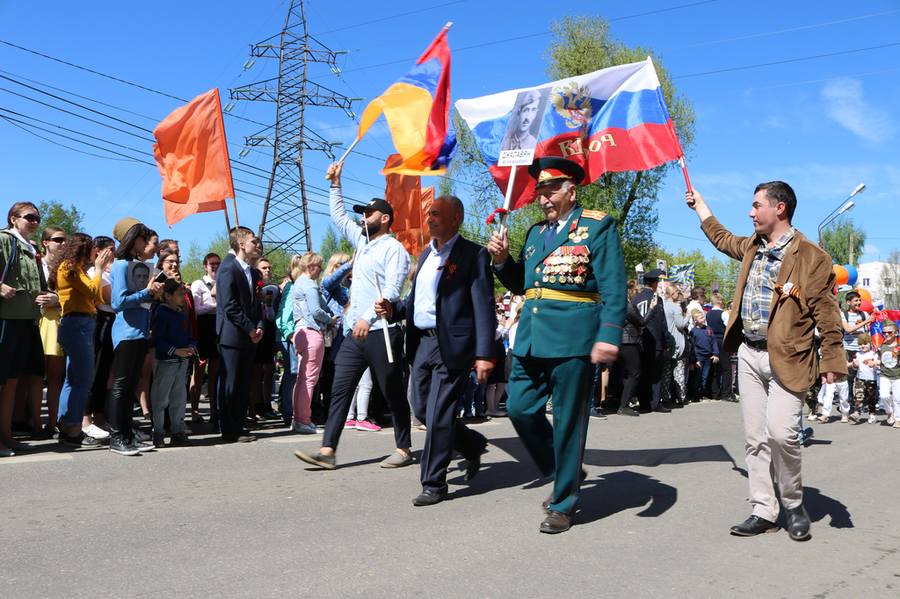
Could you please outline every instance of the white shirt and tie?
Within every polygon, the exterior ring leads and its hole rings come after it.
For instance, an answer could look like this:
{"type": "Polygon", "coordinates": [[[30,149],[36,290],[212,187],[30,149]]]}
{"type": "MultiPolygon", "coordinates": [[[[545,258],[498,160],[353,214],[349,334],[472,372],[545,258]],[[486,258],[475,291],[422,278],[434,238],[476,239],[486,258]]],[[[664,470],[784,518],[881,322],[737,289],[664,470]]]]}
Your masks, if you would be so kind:
{"type": "Polygon", "coordinates": [[[432,329],[436,327],[436,312],[437,290],[446,262],[459,235],[457,234],[451,238],[438,250],[436,244],[436,239],[432,239],[430,243],[430,252],[422,263],[416,278],[416,288],[414,302],[413,324],[420,329],[432,329]]]}

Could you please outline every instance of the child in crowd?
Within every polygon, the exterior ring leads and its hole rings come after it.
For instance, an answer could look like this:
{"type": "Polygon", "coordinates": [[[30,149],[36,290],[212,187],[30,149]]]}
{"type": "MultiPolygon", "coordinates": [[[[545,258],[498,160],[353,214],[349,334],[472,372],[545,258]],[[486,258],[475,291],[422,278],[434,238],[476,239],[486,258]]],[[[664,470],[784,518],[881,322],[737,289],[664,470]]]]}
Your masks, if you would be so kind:
{"type": "Polygon", "coordinates": [[[154,447],[164,447],[165,412],[168,408],[171,435],[170,446],[181,446],[189,444],[184,423],[187,395],[186,381],[190,359],[196,352],[196,340],[192,338],[186,305],[184,285],[171,278],[166,280],[163,289],[162,301],[155,310],[151,327],[156,359],[151,396],[154,447]]]}
{"type": "Polygon", "coordinates": [[[719,350],[714,333],[707,325],[704,312],[698,308],[691,312],[693,320],[693,329],[691,329],[690,334],[694,349],[695,361],[695,366],[698,371],[696,378],[695,397],[699,399],[707,393],[709,380],[713,364],[717,364],[719,360],[719,350]]]}
{"type": "Polygon", "coordinates": [[[879,393],[882,405],[888,417],[887,424],[900,429],[900,347],[897,342],[898,332],[898,325],[892,321],[884,321],[883,328],[884,342],[878,351],[880,367],[880,375],[879,393]]]}
{"type": "Polygon", "coordinates": [[[850,417],[857,423],[861,423],[864,403],[868,416],[868,422],[873,424],[876,420],[875,413],[877,408],[878,394],[876,383],[878,356],[872,347],[870,334],[861,334],[857,336],[858,349],[853,361],[853,367],[857,372],[854,384],[854,411],[850,417]]]}

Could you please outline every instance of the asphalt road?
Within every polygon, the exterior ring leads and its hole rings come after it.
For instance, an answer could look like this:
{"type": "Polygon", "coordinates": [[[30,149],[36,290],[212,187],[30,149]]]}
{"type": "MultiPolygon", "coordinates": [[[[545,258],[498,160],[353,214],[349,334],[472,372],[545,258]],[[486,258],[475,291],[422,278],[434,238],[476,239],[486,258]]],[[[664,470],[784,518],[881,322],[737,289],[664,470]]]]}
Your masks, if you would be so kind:
{"type": "MultiPolygon", "coordinates": [[[[727,529],[749,515],[738,405],[704,402],[674,413],[591,420],[585,461],[588,474],[575,527],[560,536],[540,535],[541,507],[550,487],[537,479],[509,422],[503,418],[475,426],[491,440],[482,471],[472,483],[465,483],[459,470],[451,472],[451,500],[432,507],[414,508],[410,500],[419,492],[418,467],[382,470],[377,463],[392,450],[392,433],[346,432],[338,454],[340,468],[331,472],[311,470],[292,455],[295,448],[315,449],[321,438],[288,434],[283,428],[260,431],[261,440],[251,445],[215,445],[215,438],[197,438],[197,445],[126,458],[101,450],[57,451],[53,441],[15,458],[0,459],[0,598],[153,596],[298,597],[546,597],[568,595],[607,597],[868,597],[900,597],[900,522],[898,518],[900,431],[877,425],[818,424],[813,445],[803,451],[806,506],[813,519],[812,541],[793,543],[784,531],[755,538],[732,538],[727,529]]],[[[425,434],[415,431],[412,440],[420,449],[425,434]]]]}

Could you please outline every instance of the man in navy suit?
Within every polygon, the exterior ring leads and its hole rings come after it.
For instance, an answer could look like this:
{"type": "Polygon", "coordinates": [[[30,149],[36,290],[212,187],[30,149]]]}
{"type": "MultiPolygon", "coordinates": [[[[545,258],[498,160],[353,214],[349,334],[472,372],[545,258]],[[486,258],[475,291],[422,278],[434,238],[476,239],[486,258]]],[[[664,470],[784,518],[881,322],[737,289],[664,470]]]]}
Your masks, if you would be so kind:
{"type": "Polygon", "coordinates": [[[235,227],[228,233],[231,250],[222,261],[216,276],[217,301],[216,310],[216,328],[221,358],[218,395],[220,431],[224,442],[251,442],[257,439],[244,430],[244,420],[247,409],[256,345],[264,334],[259,300],[256,290],[261,273],[254,267],[262,252],[262,243],[247,227],[235,227]]]}
{"type": "Polygon", "coordinates": [[[396,304],[383,300],[376,303],[376,312],[398,320],[407,319],[406,346],[411,365],[412,405],[417,419],[426,424],[427,432],[421,460],[422,493],[413,500],[415,506],[435,505],[447,497],[446,473],[454,449],[467,459],[466,480],[477,475],[486,440],[484,436],[468,428],[456,418],[456,404],[473,364],[479,383],[485,383],[494,366],[493,356],[496,325],[496,312],[493,297],[493,278],[486,249],[458,235],[463,218],[463,203],[455,196],[444,196],[435,200],[427,215],[427,223],[432,240],[421,255],[411,291],[406,299],[396,304]]]}

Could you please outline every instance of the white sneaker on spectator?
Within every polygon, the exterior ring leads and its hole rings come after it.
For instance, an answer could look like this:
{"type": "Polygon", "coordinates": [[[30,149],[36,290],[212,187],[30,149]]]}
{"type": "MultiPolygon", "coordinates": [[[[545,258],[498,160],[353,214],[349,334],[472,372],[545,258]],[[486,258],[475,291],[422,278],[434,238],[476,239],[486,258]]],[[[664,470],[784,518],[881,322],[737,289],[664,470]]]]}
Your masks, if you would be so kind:
{"type": "Polygon", "coordinates": [[[840,422],[843,423],[848,423],[849,421],[849,416],[847,415],[842,415],[841,418],[840,422]]]}
{"type": "Polygon", "coordinates": [[[84,434],[90,437],[95,439],[100,440],[106,439],[110,437],[110,433],[105,430],[94,424],[92,424],[83,430],[84,434]]]}
{"type": "Polygon", "coordinates": [[[808,420],[812,421],[817,420],[817,416],[816,416],[815,412],[810,412],[807,417],[808,419],[808,420]]]}
{"type": "Polygon", "coordinates": [[[877,422],[876,416],[874,414],[870,414],[867,422],[871,424],[877,422]]]}

